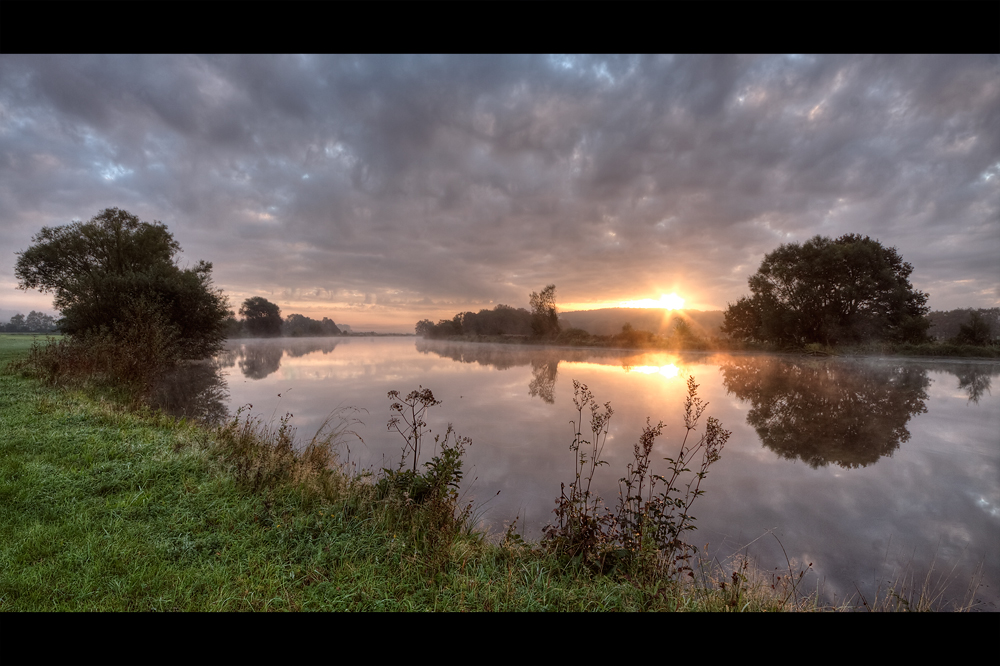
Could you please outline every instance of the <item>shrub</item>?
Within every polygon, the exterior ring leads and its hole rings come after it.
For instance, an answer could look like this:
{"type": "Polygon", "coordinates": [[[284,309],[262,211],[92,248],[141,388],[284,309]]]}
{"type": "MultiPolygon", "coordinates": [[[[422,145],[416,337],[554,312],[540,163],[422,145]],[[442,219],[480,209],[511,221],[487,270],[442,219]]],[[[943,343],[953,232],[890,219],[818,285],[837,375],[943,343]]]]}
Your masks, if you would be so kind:
{"type": "Polygon", "coordinates": [[[38,378],[49,384],[80,384],[91,382],[101,385],[123,388],[137,399],[147,395],[162,372],[173,366],[180,360],[182,352],[177,343],[179,331],[156,305],[143,298],[135,298],[128,301],[120,314],[114,332],[105,326],[56,341],[49,338],[45,344],[34,343],[26,359],[13,366],[25,374],[38,378]]]}
{"type": "Polygon", "coordinates": [[[707,406],[697,395],[697,384],[689,377],[684,413],[685,436],[675,457],[667,457],[667,474],[653,474],[650,460],[655,439],[662,434],[664,423],[652,424],[649,419],[634,449],[634,459],[620,483],[619,501],[615,512],[604,506],[601,500],[591,492],[591,484],[597,467],[607,464],[601,457],[613,411],[609,402],[599,405],[586,385],[574,381],[574,402],[577,412],[571,449],[574,453],[575,478],[567,495],[565,483],[561,485],[561,495],[556,501],[557,523],[546,528],[542,545],[549,551],[578,562],[599,573],[620,569],[629,575],[657,579],[664,577],[675,579],[683,572],[692,573],[688,561],[696,549],[682,541],[684,532],[695,529],[691,506],[705,492],[700,488],[710,466],[717,461],[730,435],[715,418],[708,417],[704,433],[693,443],[688,442],[707,406]],[[583,410],[590,410],[590,439],[584,439],[582,430],[583,410]],[[689,477],[684,476],[695,466],[696,471],[689,477]]]}

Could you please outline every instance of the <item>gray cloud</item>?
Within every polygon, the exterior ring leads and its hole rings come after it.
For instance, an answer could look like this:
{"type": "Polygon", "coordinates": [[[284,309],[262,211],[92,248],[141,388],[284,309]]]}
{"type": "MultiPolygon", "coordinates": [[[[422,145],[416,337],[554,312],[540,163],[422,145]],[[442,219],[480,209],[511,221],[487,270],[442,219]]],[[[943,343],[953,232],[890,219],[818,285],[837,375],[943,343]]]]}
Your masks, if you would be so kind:
{"type": "Polygon", "coordinates": [[[218,283],[238,301],[258,293],[280,303],[284,311],[327,315],[355,326],[410,330],[414,321],[499,303],[526,306],[528,293],[554,281],[560,302],[581,303],[655,297],[675,289],[697,308],[720,308],[746,292],[746,279],[777,244],[851,232],[865,233],[895,247],[915,266],[913,280],[937,309],[1000,305],[1000,66],[987,56],[731,56],[615,57],[71,56],[1,55],[0,60],[0,236],[0,306],[46,308],[46,298],[14,291],[13,253],[26,247],[40,227],[88,218],[109,205],[166,223],[183,247],[185,260],[210,259],[218,283]]]}

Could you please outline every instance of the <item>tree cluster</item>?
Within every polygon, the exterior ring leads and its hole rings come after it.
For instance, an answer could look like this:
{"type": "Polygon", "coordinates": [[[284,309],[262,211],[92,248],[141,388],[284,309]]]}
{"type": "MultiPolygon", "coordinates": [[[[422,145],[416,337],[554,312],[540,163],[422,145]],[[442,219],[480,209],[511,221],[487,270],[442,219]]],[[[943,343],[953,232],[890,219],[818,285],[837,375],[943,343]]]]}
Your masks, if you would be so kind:
{"type": "Polygon", "coordinates": [[[836,239],[817,236],[803,244],[785,244],[766,255],[759,269],[748,281],[752,295],[729,305],[722,328],[730,337],[742,340],[797,344],[816,343],[831,344],[881,340],[900,342],[923,342],[928,326],[927,294],[914,289],[908,279],[913,269],[912,265],[903,261],[897,251],[865,236],[848,234],[836,239]]]}
{"type": "Polygon", "coordinates": [[[939,311],[931,312],[929,316],[930,324],[929,334],[935,339],[953,342],[959,344],[968,344],[982,346],[992,344],[1000,334],[1000,308],[978,309],[965,308],[948,311],[939,311]]]}
{"type": "Polygon", "coordinates": [[[76,338],[98,333],[117,340],[134,339],[138,330],[149,332],[153,326],[178,358],[199,358],[213,354],[220,348],[225,336],[225,322],[229,311],[227,298],[211,284],[211,263],[200,261],[194,268],[182,269],[174,261],[181,247],[161,222],[148,223],[123,210],[109,207],[87,222],[77,222],[57,227],[44,227],[33,239],[33,245],[18,255],[15,271],[21,290],[34,289],[54,294],[54,306],[63,315],[58,326],[63,333],[76,338]]]}
{"type": "Polygon", "coordinates": [[[32,311],[26,316],[20,313],[12,316],[8,324],[0,324],[0,332],[19,333],[55,333],[58,329],[58,325],[54,317],[40,312],[32,311]]]}
{"type": "Polygon", "coordinates": [[[476,313],[470,312],[460,313],[450,320],[441,319],[437,324],[425,319],[416,324],[416,334],[427,338],[443,338],[455,335],[483,335],[492,336],[507,335],[530,336],[532,332],[532,315],[526,310],[499,303],[493,310],[483,309],[476,313]]]}
{"type": "Polygon", "coordinates": [[[235,314],[231,314],[227,321],[227,338],[254,337],[322,337],[343,335],[343,331],[331,320],[325,316],[322,320],[316,320],[301,314],[294,313],[282,318],[279,306],[259,296],[246,299],[239,310],[242,319],[238,319],[235,314]]]}
{"type": "Polygon", "coordinates": [[[425,338],[446,338],[451,336],[472,335],[495,336],[506,335],[549,338],[558,336],[560,328],[555,302],[555,285],[549,285],[540,293],[532,293],[530,297],[531,311],[502,304],[497,305],[493,310],[483,309],[477,313],[469,312],[456,314],[451,320],[443,319],[436,324],[426,319],[417,323],[415,328],[416,334],[425,338]]]}

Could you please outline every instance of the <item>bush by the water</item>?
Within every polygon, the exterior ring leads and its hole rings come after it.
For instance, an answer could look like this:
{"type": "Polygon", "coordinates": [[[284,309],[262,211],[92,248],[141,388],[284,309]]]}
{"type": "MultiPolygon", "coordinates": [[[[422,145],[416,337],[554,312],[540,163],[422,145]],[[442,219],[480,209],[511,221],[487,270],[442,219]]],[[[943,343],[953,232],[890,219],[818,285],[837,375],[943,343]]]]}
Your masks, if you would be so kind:
{"type": "Polygon", "coordinates": [[[721,452],[730,435],[715,418],[708,417],[703,434],[692,437],[707,406],[697,395],[698,386],[692,376],[687,383],[688,391],[684,406],[685,435],[675,456],[665,458],[667,465],[664,474],[653,473],[651,458],[654,444],[665,426],[662,421],[654,425],[648,419],[633,453],[634,458],[619,481],[620,490],[617,508],[608,507],[592,492],[591,487],[597,468],[609,464],[602,458],[613,410],[609,402],[600,405],[586,385],[574,381],[575,433],[570,448],[574,455],[575,477],[567,490],[564,483],[555,511],[558,521],[546,529],[543,547],[568,561],[579,563],[599,573],[619,572],[631,580],[638,579],[651,583],[677,580],[682,574],[695,575],[689,562],[697,549],[682,540],[685,532],[695,529],[691,506],[705,491],[700,488],[711,465],[720,459],[721,452]],[[584,411],[590,411],[589,439],[584,439],[584,411]]]}

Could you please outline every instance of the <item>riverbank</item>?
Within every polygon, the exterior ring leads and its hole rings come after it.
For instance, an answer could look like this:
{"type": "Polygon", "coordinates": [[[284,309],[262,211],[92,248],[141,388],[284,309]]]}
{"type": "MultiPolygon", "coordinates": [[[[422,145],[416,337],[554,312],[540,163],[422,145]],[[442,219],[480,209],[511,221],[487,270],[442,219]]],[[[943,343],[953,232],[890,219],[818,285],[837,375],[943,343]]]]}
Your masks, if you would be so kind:
{"type": "MultiPolygon", "coordinates": [[[[137,410],[127,410],[112,398],[100,399],[79,390],[43,386],[34,380],[4,371],[0,376],[0,426],[6,434],[0,449],[3,520],[0,526],[0,610],[437,610],[466,611],[697,610],[732,611],[817,609],[816,599],[783,572],[763,574],[738,562],[725,563],[726,569],[696,567],[683,587],[641,581],[621,573],[596,574],[513,537],[502,543],[474,529],[474,518],[445,504],[417,506],[380,496],[370,478],[357,478],[325,465],[324,441],[336,452],[336,438],[316,440],[311,457],[268,454],[290,439],[290,423],[259,424],[245,419],[215,430],[137,410]]],[[[0,369],[26,353],[31,341],[0,336],[0,369]]]]}

